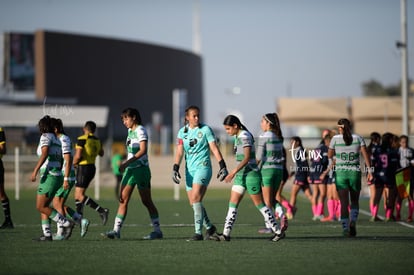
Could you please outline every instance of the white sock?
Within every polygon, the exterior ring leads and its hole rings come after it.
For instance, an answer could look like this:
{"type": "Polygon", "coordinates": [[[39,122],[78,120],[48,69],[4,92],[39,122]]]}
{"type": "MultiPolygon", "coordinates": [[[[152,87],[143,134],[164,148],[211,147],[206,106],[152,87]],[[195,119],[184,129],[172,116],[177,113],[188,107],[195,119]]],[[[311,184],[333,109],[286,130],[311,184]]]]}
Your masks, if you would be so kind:
{"type": "Polygon", "coordinates": [[[64,227],[62,225],[58,224],[57,223],[57,228],[56,235],[62,236],[64,231],[64,227]]]}
{"type": "Polygon", "coordinates": [[[230,236],[230,234],[232,230],[232,228],[235,222],[237,217],[238,209],[233,207],[229,207],[225,221],[223,232],[223,235],[230,236]]]}
{"type": "Polygon", "coordinates": [[[280,219],[282,219],[284,215],[284,211],[280,204],[277,204],[275,210],[275,212],[280,219]]]}
{"type": "Polygon", "coordinates": [[[42,222],[42,227],[43,235],[47,237],[50,237],[51,235],[51,227],[50,223],[48,224],[43,224],[42,222]]]}
{"type": "Polygon", "coordinates": [[[270,210],[267,206],[263,206],[263,207],[259,209],[263,216],[265,220],[265,224],[266,222],[271,229],[272,227],[273,232],[279,234],[281,233],[280,227],[277,223],[275,219],[274,215],[271,209],[270,210]]]}
{"type": "Polygon", "coordinates": [[[50,218],[54,221],[59,225],[63,226],[64,227],[68,227],[70,224],[70,222],[63,216],[55,210],[53,210],[53,211],[50,218]]]}
{"type": "Polygon", "coordinates": [[[113,229],[116,232],[120,232],[124,220],[121,218],[117,216],[116,216],[113,229]]]}

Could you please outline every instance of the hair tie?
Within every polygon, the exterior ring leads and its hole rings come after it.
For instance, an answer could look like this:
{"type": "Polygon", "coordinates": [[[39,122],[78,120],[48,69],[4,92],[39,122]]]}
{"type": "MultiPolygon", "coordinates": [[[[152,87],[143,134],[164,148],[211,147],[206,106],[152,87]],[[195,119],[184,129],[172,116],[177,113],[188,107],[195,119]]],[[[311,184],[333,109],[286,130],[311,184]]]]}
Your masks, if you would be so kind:
{"type": "Polygon", "coordinates": [[[265,120],[269,123],[273,125],[275,124],[265,115],[264,116],[265,120]]]}

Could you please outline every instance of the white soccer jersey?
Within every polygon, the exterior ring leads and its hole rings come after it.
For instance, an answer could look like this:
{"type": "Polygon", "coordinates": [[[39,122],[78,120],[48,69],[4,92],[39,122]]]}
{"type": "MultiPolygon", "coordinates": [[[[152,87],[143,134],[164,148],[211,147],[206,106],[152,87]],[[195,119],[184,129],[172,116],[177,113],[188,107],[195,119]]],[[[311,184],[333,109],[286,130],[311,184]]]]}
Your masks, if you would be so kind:
{"type": "Polygon", "coordinates": [[[260,161],[260,165],[262,169],[272,169],[270,168],[278,169],[282,169],[284,160],[283,151],[283,141],[277,137],[275,133],[271,131],[266,131],[259,136],[258,144],[256,154],[256,159],[260,161]]]}
{"type": "Polygon", "coordinates": [[[39,143],[37,150],[37,154],[40,158],[41,154],[41,150],[43,146],[48,146],[48,156],[43,164],[40,169],[41,175],[46,171],[52,171],[50,170],[56,171],[56,169],[61,169],[63,161],[62,156],[62,148],[60,140],[56,136],[55,134],[51,133],[45,133],[41,135],[39,143]]]}
{"type": "Polygon", "coordinates": [[[338,134],[333,137],[330,143],[329,148],[335,150],[336,166],[336,170],[360,170],[360,150],[362,146],[365,146],[365,140],[360,136],[352,133],[353,140],[350,145],[345,145],[342,134],[338,134]]]}
{"type": "MultiPolygon", "coordinates": [[[[70,154],[72,158],[74,154],[74,153],[71,140],[69,136],[62,134],[61,134],[59,138],[60,142],[61,140],[62,148],[62,155],[66,154],[70,154]]],[[[65,171],[66,161],[67,160],[63,159],[62,173],[65,174],[65,171]]],[[[71,174],[74,173],[74,168],[72,164],[71,169],[71,174]]]]}
{"type": "MultiPolygon", "coordinates": [[[[147,141],[148,139],[147,131],[146,130],[142,125],[138,125],[135,129],[136,130],[128,129],[128,134],[126,142],[127,150],[128,154],[127,158],[129,159],[133,157],[140,149],[140,142],[143,141],[147,141]]],[[[128,165],[128,168],[135,168],[141,166],[148,166],[148,156],[149,155],[145,154],[143,156],[128,165]]]]}

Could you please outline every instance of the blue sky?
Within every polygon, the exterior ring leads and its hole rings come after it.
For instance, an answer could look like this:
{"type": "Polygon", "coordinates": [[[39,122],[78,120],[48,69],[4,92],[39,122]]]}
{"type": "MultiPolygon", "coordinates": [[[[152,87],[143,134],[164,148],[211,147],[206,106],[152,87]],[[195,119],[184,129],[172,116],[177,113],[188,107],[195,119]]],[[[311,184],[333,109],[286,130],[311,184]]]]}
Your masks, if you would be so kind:
{"type": "MultiPolygon", "coordinates": [[[[220,127],[224,116],[230,112],[237,112],[251,131],[258,131],[261,115],[275,111],[277,97],[329,97],[362,96],[361,83],[374,79],[385,85],[395,85],[401,80],[401,57],[394,44],[401,36],[400,1],[395,0],[245,0],[199,0],[205,100],[204,121],[215,127],[220,127]],[[239,87],[241,92],[238,96],[230,92],[235,87],[239,87]]],[[[109,0],[0,0],[0,31],[32,31],[43,29],[140,41],[192,51],[192,15],[194,0],[125,0],[121,1],[109,0]]],[[[409,68],[409,77],[413,79],[414,61],[414,1],[408,0],[409,68]]]]}

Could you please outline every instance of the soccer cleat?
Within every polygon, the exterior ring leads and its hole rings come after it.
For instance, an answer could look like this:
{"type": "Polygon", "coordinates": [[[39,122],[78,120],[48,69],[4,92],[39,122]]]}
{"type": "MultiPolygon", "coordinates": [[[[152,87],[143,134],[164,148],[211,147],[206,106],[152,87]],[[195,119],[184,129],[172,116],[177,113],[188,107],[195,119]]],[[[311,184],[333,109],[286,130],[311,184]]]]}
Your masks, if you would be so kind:
{"type": "Polygon", "coordinates": [[[281,220],[281,231],[284,232],[288,229],[288,219],[286,215],[283,215],[283,216],[281,220]]]}
{"type": "Polygon", "coordinates": [[[258,230],[258,233],[263,234],[268,234],[273,233],[272,229],[270,228],[262,228],[258,230]]]}
{"type": "Polygon", "coordinates": [[[152,232],[148,235],[143,237],[144,240],[148,240],[161,239],[163,238],[163,233],[160,231],[154,231],[152,232]]]}
{"type": "Polygon", "coordinates": [[[406,222],[409,223],[413,222],[413,218],[409,217],[410,218],[407,218],[406,222]]]}
{"type": "Polygon", "coordinates": [[[221,241],[230,241],[230,236],[229,236],[222,234],[216,234],[212,236],[211,235],[210,240],[221,241]]]}
{"type": "Polygon", "coordinates": [[[59,235],[55,234],[52,236],[53,241],[58,241],[65,240],[65,237],[63,235],[59,235]]]}
{"type": "Polygon", "coordinates": [[[331,217],[327,216],[325,217],[324,217],[319,221],[324,222],[333,222],[335,219],[331,217]]]}
{"type": "Polygon", "coordinates": [[[271,239],[271,241],[276,242],[280,241],[282,239],[286,237],[284,236],[286,236],[284,232],[279,233],[281,234],[275,234],[271,239]]]}
{"type": "Polygon", "coordinates": [[[194,236],[189,239],[186,240],[188,241],[201,241],[203,240],[203,236],[200,234],[195,234],[194,236]]]}
{"type": "Polygon", "coordinates": [[[81,223],[81,234],[80,232],[81,237],[84,237],[86,234],[88,230],[89,225],[90,223],[88,219],[84,218],[82,218],[81,223]]]}
{"type": "Polygon", "coordinates": [[[102,220],[102,225],[105,225],[107,222],[109,214],[109,209],[105,208],[103,208],[103,212],[99,212],[99,214],[102,220]]]}
{"type": "Polygon", "coordinates": [[[355,221],[351,221],[349,227],[349,236],[351,237],[355,237],[357,233],[356,230],[356,223],[355,221]]]}
{"type": "Polygon", "coordinates": [[[293,219],[297,211],[297,207],[293,207],[290,209],[288,209],[288,213],[287,211],[286,215],[289,220],[293,219]]]}
{"type": "Polygon", "coordinates": [[[74,226],[75,228],[75,223],[71,221],[69,221],[69,226],[65,227],[64,226],[64,230],[63,235],[65,240],[69,239],[71,237],[74,226]]]}
{"type": "Polygon", "coordinates": [[[372,216],[369,221],[372,222],[383,221],[377,216],[372,216]]]}
{"type": "Polygon", "coordinates": [[[101,233],[101,236],[111,239],[115,239],[115,238],[119,239],[120,237],[120,231],[116,231],[112,230],[113,231],[109,231],[105,233],[101,233]]]}
{"type": "Polygon", "coordinates": [[[314,221],[321,220],[325,217],[322,215],[314,215],[312,219],[314,221]]]}
{"type": "Polygon", "coordinates": [[[5,220],[4,222],[0,227],[0,229],[13,229],[14,227],[14,226],[11,220],[5,220]]]}
{"type": "Polygon", "coordinates": [[[294,217],[298,209],[296,208],[298,207],[293,207],[292,210],[292,212],[293,215],[294,217]]]}
{"type": "Polygon", "coordinates": [[[396,221],[396,218],[393,216],[389,216],[391,217],[387,217],[383,220],[386,222],[392,222],[396,221]]]}
{"type": "Polygon", "coordinates": [[[36,241],[52,241],[52,236],[45,236],[43,235],[37,238],[34,238],[31,240],[36,241]]]}
{"type": "Polygon", "coordinates": [[[204,239],[205,240],[209,240],[211,236],[213,236],[216,232],[217,230],[215,226],[213,225],[208,229],[206,231],[206,235],[204,239]]]}

